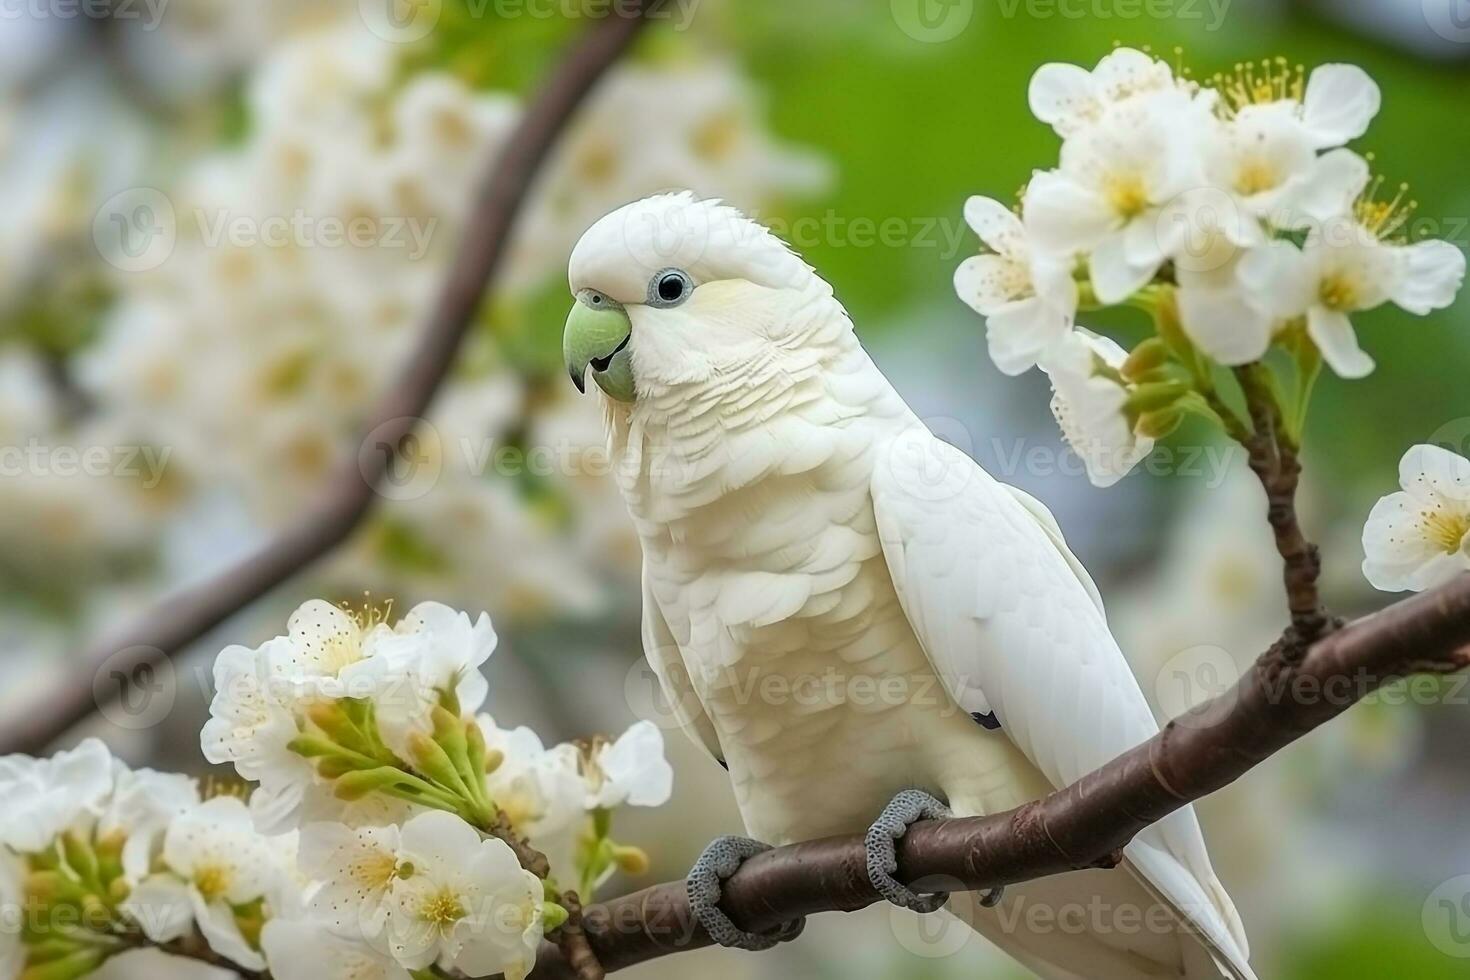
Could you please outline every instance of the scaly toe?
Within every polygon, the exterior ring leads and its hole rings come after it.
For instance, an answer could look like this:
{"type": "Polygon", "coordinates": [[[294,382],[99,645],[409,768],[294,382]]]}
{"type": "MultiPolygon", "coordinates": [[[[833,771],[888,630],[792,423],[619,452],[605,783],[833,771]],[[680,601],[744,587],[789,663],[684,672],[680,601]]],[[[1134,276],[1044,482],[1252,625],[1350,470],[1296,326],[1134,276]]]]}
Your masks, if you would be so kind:
{"type": "Polygon", "coordinates": [[[699,923],[716,943],[727,948],[760,951],[797,937],[805,926],[804,918],[785,924],[775,931],[767,934],[752,933],[739,929],[719,907],[722,883],[734,874],[745,860],[770,849],[769,845],[743,838],[728,836],[718,838],[707,847],[695,863],[686,880],[686,892],[692,913],[699,923]]]}
{"type": "Polygon", "coordinates": [[[893,877],[897,870],[896,841],[903,837],[909,825],[921,819],[939,819],[950,816],[948,806],[932,796],[917,790],[908,790],[899,794],[891,801],[868,831],[865,840],[867,872],[871,882],[881,895],[891,903],[921,913],[935,912],[946,903],[949,896],[945,892],[926,895],[917,894],[893,877]]]}

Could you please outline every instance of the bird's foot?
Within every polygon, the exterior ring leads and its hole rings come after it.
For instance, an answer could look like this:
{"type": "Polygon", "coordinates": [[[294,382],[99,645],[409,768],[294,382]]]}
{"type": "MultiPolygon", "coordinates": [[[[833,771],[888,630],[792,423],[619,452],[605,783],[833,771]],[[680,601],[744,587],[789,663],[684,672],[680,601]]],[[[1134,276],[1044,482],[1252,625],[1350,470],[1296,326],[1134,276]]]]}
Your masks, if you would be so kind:
{"type": "Polygon", "coordinates": [[[719,837],[707,847],[695,863],[686,880],[686,891],[691,911],[699,923],[716,943],[727,948],[761,951],[797,937],[805,926],[804,918],[787,923],[771,933],[750,933],[738,928],[719,907],[722,882],[731,877],[745,860],[770,849],[769,845],[739,837],[719,837]]]}
{"type": "Polygon", "coordinates": [[[902,838],[911,824],[922,819],[941,819],[951,815],[949,808],[942,802],[926,793],[916,790],[908,790],[898,793],[867,832],[865,842],[867,872],[871,882],[880,894],[891,903],[921,913],[935,912],[946,903],[949,897],[947,893],[919,895],[893,877],[897,870],[896,841],[902,838]]]}

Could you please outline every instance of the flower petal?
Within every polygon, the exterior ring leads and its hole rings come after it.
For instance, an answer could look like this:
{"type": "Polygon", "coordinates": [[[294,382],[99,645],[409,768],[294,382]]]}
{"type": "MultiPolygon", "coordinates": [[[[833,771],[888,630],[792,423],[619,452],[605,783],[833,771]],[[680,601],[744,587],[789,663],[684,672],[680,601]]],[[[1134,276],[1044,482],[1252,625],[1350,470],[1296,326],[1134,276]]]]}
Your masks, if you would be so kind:
{"type": "Polygon", "coordinates": [[[1314,287],[1307,257],[1295,246],[1286,242],[1277,241],[1249,252],[1241,259],[1236,272],[1242,288],[1264,309],[1278,317],[1287,318],[1301,315],[1311,305],[1314,287]]]}
{"type": "Polygon", "coordinates": [[[1071,255],[1091,249],[1106,237],[1116,224],[1113,214],[1097,194],[1054,171],[1043,171],[1035,174],[1027,189],[1023,209],[1025,224],[1034,242],[1048,251],[1062,255],[1071,255]]]}
{"type": "Polygon", "coordinates": [[[194,915],[188,886],[172,874],[157,874],[146,879],[133,888],[121,909],[134,921],[148,938],[156,943],[167,943],[186,935],[193,923],[194,915]]]}
{"type": "Polygon", "coordinates": [[[1352,215],[1354,204],[1370,182],[1370,169],[1366,160],[1352,150],[1338,149],[1325,154],[1317,159],[1308,173],[1295,180],[1282,195],[1270,217],[1273,223],[1283,228],[1302,229],[1317,226],[1352,215]]]}
{"type": "Polygon", "coordinates": [[[401,831],[401,850],[419,866],[436,871],[458,869],[466,856],[475,852],[482,839],[470,825],[456,815],[436,810],[419,814],[405,823],[401,831]]]}
{"type": "Polygon", "coordinates": [[[1092,74],[1093,83],[1099,95],[1106,101],[1117,101],[1139,92],[1157,89],[1167,85],[1172,79],[1172,72],[1167,64],[1149,54],[1134,48],[1121,47],[1114,50],[1100,60],[1092,74]]]}
{"type": "Polygon", "coordinates": [[[1405,310],[1421,316],[1449,306],[1453,303],[1464,281],[1466,270],[1466,256],[1460,249],[1449,242],[1430,240],[1403,247],[1397,251],[1402,268],[1391,289],[1391,300],[1405,310]]]}
{"type": "Polygon", "coordinates": [[[1080,122],[1096,111],[1091,74],[1081,66],[1065,63],[1050,63],[1040,67],[1032,77],[1028,92],[1028,100],[1031,111],[1037,119],[1052,126],[1061,135],[1065,136],[1076,129],[1080,122]]]}
{"type": "Polygon", "coordinates": [[[1352,379],[1365,377],[1373,371],[1376,362],[1359,347],[1352,323],[1347,314],[1328,310],[1320,307],[1314,307],[1308,311],[1308,334],[1320,350],[1325,361],[1340,377],[1352,379]]]}
{"type": "Polygon", "coordinates": [[[1003,373],[1013,376],[1020,375],[1035,366],[1051,347],[1065,337],[1072,324],[1071,318],[1043,303],[1037,297],[1004,307],[989,317],[986,325],[989,354],[992,360],[1003,373]]]}
{"type": "Polygon", "coordinates": [[[1244,294],[1235,289],[1181,288],[1177,294],[1184,331],[1206,354],[1221,364],[1228,366],[1242,365],[1260,359],[1270,346],[1272,322],[1270,317],[1252,305],[1244,294]]]}
{"type": "Polygon", "coordinates": [[[1006,255],[1019,255],[1024,247],[1024,232],[1020,218],[1012,211],[996,200],[978,195],[969,198],[964,205],[964,216],[967,223],[985,245],[996,252],[1006,255]]]}
{"type": "Polygon", "coordinates": [[[1312,72],[1305,93],[1303,119],[1309,133],[1319,148],[1340,146],[1363,135],[1381,107],[1381,92],[1376,82],[1360,67],[1344,64],[1321,65],[1312,72]]]}
{"type": "Polygon", "coordinates": [[[1419,444],[1411,448],[1402,459],[1399,468],[1400,487],[1412,498],[1425,506],[1450,506],[1470,511],[1470,460],[1439,446],[1431,444],[1419,444]]]}
{"type": "Polygon", "coordinates": [[[956,270],[954,280],[956,292],[963,301],[982,316],[989,316],[1017,300],[1005,286],[1006,273],[1011,264],[1010,260],[997,255],[987,254],[968,257],[956,270]]]}
{"type": "Polygon", "coordinates": [[[1123,302],[1152,280],[1158,270],[1158,264],[1136,265],[1127,260],[1127,233],[1121,232],[1109,237],[1097,246],[1090,256],[1090,270],[1092,286],[1099,300],[1105,304],[1111,305],[1123,302]]]}

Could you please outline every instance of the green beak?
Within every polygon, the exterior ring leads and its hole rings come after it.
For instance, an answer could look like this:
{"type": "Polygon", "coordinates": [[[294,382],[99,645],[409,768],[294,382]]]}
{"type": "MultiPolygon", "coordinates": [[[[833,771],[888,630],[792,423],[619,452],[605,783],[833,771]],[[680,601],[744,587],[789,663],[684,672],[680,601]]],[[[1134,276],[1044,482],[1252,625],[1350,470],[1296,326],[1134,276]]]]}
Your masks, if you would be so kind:
{"type": "Polygon", "coordinates": [[[585,392],[585,376],[590,365],[594,382],[610,397],[618,401],[631,402],[636,398],[631,366],[631,322],[623,306],[597,291],[584,289],[579,293],[565,324],[563,345],[565,361],[571,380],[580,392],[585,392]]]}

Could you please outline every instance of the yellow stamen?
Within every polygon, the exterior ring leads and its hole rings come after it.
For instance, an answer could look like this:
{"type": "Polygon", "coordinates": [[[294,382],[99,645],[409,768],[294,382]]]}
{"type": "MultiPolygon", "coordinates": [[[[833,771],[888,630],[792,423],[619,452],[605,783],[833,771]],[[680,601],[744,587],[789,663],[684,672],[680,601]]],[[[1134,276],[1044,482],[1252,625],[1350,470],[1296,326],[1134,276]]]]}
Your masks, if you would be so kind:
{"type": "Polygon", "coordinates": [[[1346,274],[1336,273],[1323,278],[1319,290],[1319,299],[1325,308],[1338,312],[1350,312],[1356,310],[1359,292],[1356,285],[1346,274]]]}
{"type": "Polygon", "coordinates": [[[423,921],[441,927],[447,927],[463,918],[466,912],[458,897],[452,890],[445,888],[429,897],[419,910],[419,918],[423,921]]]}
{"type": "Polygon", "coordinates": [[[1232,72],[1217,74],[1211,81],[1222,97],[1222,109],[1228,116],[1252,105],[1266,105],[1285,100],[1302,100],[1306,86],[1306,71],[1304,65],[1291,65],[1285,57],[1279,57],[1255,63],[1237,64],[1232,72]]]}
{"type": "Polygon", "coordinates": [[[1104,193],[1109,206],[1117,215],[1126,220],[1132,220],[1147,211],[1150,202],[1147,189],[1141,177],[1136,174],[1115,174],[1108,177],[1104,183],[1104,193]]]}
{"type": "Polygon", "coordinates": [[[201,896],[207,901],[211,901],[224,895],[228,890],[232,882],[233,874],[232,869],[220,864],[207,864],[196,869],[194,875],[194,883],[201,896]]]}
{"type": "Polygon", "coordinates": [[[352,879],[366,888],[376,890],[385,890],[398,875],[398,865],[395,855],[382,851],[373,851],[352,861],[347,869],[352,879]]]}
{"type": "Polygon", "coordinates": [[[1354,214],[1359,224],[1381,241],[1400,243],[1410,238],[1406,229],[1418,206],[1418,202],[1407,199],[1409,188],[1407,183],[1400,184],[1394,198],[1383,200],[1378,199],[1386,179],[1381,176],[1377,176],[1354,205],[1354,214]]]}
{"type": "Polygon", "coordinates": [[[1250,196],[1276,189],[1281,183],[1280,176],[1274,166],[1267,161],[1257,158],[1248,158],[1241,163],[1236,175],[1235,189],[1243,195],[1250,196]]]}
{"type": "Polygon", "coordinates": [[[1461,550],[1466,534],[1470,532],[1470,514],[1462,513],[1448,513],[1437,507],[1432,510],[1425,511],[1421,516],[1426,537],[1441,550],[1448,554],[1456,554],[1461,550]]]}

